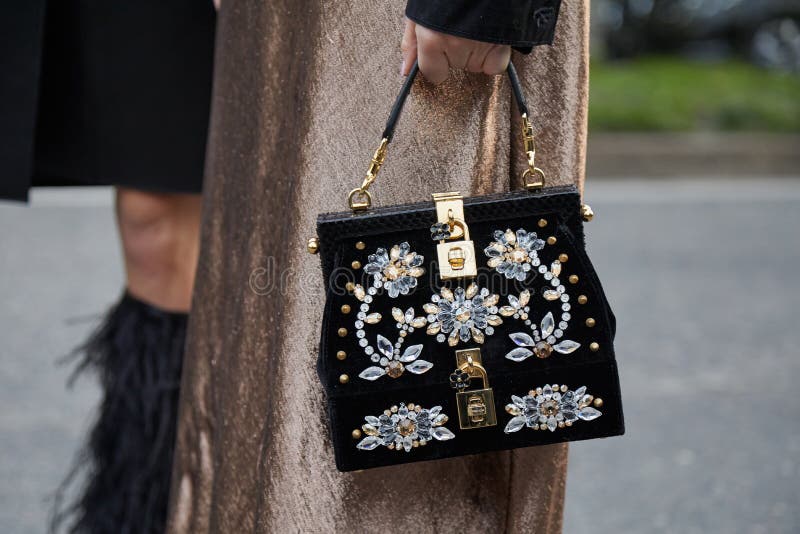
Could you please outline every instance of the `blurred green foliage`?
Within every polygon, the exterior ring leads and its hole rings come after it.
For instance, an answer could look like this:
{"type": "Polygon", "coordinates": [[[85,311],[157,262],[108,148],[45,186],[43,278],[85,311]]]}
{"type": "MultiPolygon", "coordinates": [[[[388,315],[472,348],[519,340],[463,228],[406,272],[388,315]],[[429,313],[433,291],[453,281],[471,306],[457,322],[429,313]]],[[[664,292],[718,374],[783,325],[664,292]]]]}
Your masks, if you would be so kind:
{"type": "Polygon", "coordinates": [[[589,120],[589,128],[593,131],[707,131],[711,130],[732,131],[753,130],[757,131],[800,132],[800,75],[770,71],[739,61],[728,61],[716,63],[690,62],[677,57],[639,58],[628,62],[593,62],[591,66],[589,120]]]}

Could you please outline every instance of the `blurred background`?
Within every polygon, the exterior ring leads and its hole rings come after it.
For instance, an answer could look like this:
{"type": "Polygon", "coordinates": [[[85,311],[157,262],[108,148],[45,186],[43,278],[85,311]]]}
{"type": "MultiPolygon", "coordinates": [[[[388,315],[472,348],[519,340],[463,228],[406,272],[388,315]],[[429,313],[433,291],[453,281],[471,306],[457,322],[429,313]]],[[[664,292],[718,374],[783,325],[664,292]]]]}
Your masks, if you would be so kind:
{"type": "MultiPolygon", "coordinates": [[[[800,377],[800,329],[796,327],[800,285],[800,93],[800,0],[594,0],[587,200],[598,215],[588,226],[589,250],[619,320],[617,347],[628,429],[625,437],[572,444],[564,532],[800,533],[800,420],[793,388],[800,377]]],[[[0,337],[0,533],[44,532],[50,495],[65,473],[97,400],[98,390],[92,380],[80,379],[71,391],[64,387],[70,367],[55,364],[65,349],[83,341],[123,282],[116,241],[110,188],[34,190],[31,208],[0,202],[0,337]]]]}

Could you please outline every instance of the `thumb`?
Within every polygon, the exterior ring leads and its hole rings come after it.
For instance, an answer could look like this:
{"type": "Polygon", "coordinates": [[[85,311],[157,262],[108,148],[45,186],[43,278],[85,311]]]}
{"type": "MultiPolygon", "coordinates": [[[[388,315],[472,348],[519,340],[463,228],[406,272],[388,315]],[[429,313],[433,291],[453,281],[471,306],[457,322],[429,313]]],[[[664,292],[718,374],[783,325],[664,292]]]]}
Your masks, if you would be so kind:
{"type": "Polygon", "coordinates": [[[405,27],[401,43],[401,47],[402,61],[400,69],[401,75],[405,76],[409,73],[412,66],[417,57],[416,23],[406,18],[405,27]]]}

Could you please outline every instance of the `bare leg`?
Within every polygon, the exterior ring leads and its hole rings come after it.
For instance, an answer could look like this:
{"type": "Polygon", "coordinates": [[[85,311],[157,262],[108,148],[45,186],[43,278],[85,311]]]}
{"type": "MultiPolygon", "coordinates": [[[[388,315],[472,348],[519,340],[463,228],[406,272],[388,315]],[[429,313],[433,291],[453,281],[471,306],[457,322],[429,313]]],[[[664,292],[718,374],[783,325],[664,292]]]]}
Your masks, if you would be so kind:
{"type": "Polygon", "coordinates": [[[201,200],[201,195],[152,193],[117,187],[117,217],[124,257],[128,292],[133,296],[147,303],[167,311],[189,311],[198,253],[201,200]]]}
{"type": "Polygon", "coordinates": [[[187,320],[198,252],[200,196],[185,194],[159,194],[117,188],[117,218],[125,263],[127,292],[111,310],[100,327],[84,346],[81,368],[90,368],[97,372],[103,394],[96,420],[88,437],[85,450],[64,487],[80,472],[87,473],[87,482],[74,506],[64,508],[57,503],[54,525],[69,523],[73,532],[144,532],[155,534],[163,533],[166,516],[187,320]]]}

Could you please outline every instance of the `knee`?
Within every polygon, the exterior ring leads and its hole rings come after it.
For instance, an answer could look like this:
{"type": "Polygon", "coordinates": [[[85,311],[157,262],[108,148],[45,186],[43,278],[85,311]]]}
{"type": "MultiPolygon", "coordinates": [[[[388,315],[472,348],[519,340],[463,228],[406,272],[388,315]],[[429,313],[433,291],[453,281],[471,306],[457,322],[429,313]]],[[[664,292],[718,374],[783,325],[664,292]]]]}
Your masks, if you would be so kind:
{"type": "Polygon", "coordinates": [[[191,271],[196,260],[199,220],[199,199],[196,204],[196,210],[187,204],[189,195],[169,195],[127,190],[119,190],[117,198],[117,215],[126,268],[130,271],[156,279],[162,278],[169,279],[191,271]]]}

